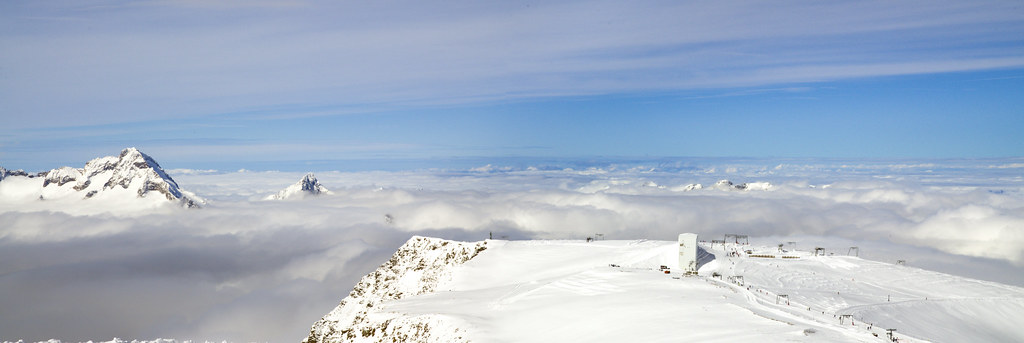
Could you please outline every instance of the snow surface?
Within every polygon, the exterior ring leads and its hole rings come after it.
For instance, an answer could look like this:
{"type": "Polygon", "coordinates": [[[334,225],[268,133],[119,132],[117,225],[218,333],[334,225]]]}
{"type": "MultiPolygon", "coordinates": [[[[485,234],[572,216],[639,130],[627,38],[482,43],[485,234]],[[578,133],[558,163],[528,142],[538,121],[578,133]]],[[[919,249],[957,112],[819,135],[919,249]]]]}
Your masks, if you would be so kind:
{"type": "MultiPolygon", "coordinates": [[[[788,295],[791,306],[785,307],[787,311],[806,318],[829,321],[833,315],[851,315],[862,329],[866,321],[876,328],[897,328],[899,337],[908,336],[930,341],[947,342],[1005,342],[1024,341],[1024,329],[1020,325],[1024,320],[1024,288],[966,278],[904,266],[861,259],[853,256],[815,256],[808,252],[792,251],[780,253],[777,248],[752,249],[753,255],[772,256],[776,258],[751,258],[740,252],[738,257],[726,257],[716,261],[718,267],[700,271],[717,272],[723,276],[742,275],[746,285],[753,285],[763,301],[772,301],[773,296],[780,294],[788,295]],[[800,309],[812,309],[804,312],[800,309]]],[[[741,251],[734,245],[716,245],[711,251],[722,257],[727,250],[741,251]]]]}
{"type": "MultiPolygon", "coordinates": [[[[360,304],[360,327],[384,331],[393,323],[420,322],[416,330],[431,332],[433,339],[486,342],[671,342],[684,341],[721,342],[753,341],[760,342],[887,342],[885,328],[895,328],[900,341],[993,342],[1024,341],[1024,289],[845,256],[814,256],[810,253],[731,244],[711,246],[703,242],[701,248],[717,257],[700,268],[700,277],[661,272],[660,266],[676,267],[678,250],[675,241],[485,241],[486,250],[464,263],[417,264],[416,270],[404,271],[386,268],[403,288],[417,288],[412,283],[424,269],[451,278],[431,279],[433,291],[385,299],[370,292],[359,296],[378,299],[371,308],[360,304]],[[743,282],[729,277],[743,275],[743,282]]],[[[366,331],[345,338],[307,342],[386,341],[388,336],[366,331]]],[[[326,332],[350,330],[343,319],[332,328],[313,328],[326,332]]],[[[327,318],[346,311],[345,300],[327,318]]],[[[419,238],[439,247],[444,240],[419,238]]],[[[452,248],[468,244],[452,242],[452,248]]],[[[401,256],[416,256],[406,250],[401,256]]]]}

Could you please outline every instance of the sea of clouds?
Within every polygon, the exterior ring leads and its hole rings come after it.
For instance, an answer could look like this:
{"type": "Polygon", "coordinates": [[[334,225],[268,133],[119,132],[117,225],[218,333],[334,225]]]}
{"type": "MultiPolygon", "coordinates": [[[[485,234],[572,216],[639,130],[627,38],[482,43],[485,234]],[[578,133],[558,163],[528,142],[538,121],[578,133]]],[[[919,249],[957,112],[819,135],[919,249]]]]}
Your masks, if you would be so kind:
{"type": "Polygon", "coordinates": [[[600,162],[505,166],[489,165],[463,170],[320,172],[316,175],[332,195],[284,201],[258,200],[299,180],[305,173],[197,170],[167,170],[183,188],[208,199],[205,208],[129,211],[91,206],[73,210],[65,201],[48,208],[0,200],[0,337],[0,341],[89,340],[174,338],[179,341],[297,342],[306,336],[311,324],[338,304],[360,277],[376,268],[413,234],[474,241],[492,237],[511,239],[584,239],[601,233],[605,239],[673,240],[680,232],[697,232],[702,240],[721,239],[725,233],[748,234],[753,244],[772,245],[783,243],[801,250],[821,246],[838,255],[857,245],[861,257],[890,262],[905,260],[907,265],[1020,286],[1024,283],[1024,159],[928,161],[738,160],[707,159],[600,162]],[[770,182],[767,190],[714,186],[722,178],[738,183],[770,182]]]}

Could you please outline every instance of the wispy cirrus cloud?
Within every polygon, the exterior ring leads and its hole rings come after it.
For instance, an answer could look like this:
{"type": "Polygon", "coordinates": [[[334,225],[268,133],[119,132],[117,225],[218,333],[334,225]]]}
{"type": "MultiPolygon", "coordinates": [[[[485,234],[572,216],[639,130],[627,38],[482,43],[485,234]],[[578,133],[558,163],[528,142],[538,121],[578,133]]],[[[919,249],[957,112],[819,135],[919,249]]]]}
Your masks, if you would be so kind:
{"type": "MultiPolygon", "coordinates": [[[[0,87],[10,126],[29,127],[196,117],[287,104],[314,104],[359,110],[438,103],[460,103],[549,96],[608,94],[704,88],[728,88],[828,81],[854,78],[1022,67],[1019,33],[1024,26],[1024,13],[1011,2],[964,3],[946,2],[769,3],[753,1],[708,4],[591,2],[434,4],[417,3],[373,4],[307,2],[285,7],[275,2],[210,4],[188,1],[162,1],[145,3],[55,4],[5,4],[4,21],[20,28],[0,32],[0,44],[8,48],[0,61],[5,67],[0,87]],[[46,16],[77,19],[54,23],[46,16]]],[[[319,110],[312,115],[331,115],[319,110]]]]}

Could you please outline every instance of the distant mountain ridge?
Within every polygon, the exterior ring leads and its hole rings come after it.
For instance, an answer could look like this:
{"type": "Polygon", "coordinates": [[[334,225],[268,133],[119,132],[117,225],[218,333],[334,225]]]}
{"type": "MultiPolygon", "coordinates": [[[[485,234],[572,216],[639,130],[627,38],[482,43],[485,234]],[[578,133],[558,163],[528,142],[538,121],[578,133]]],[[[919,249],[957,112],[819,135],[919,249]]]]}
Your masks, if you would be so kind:
{"type": "MultiPolygon", "coordinates": [[[[31,175],[24,171],[20,169],[16,170],[8,170],[0,166],[0,181],[7,177],[12,176],[16,176],[33,177],[37,175],[31,175]]],[[[45,173],[40,173],[41,176],[45,173]]]]}

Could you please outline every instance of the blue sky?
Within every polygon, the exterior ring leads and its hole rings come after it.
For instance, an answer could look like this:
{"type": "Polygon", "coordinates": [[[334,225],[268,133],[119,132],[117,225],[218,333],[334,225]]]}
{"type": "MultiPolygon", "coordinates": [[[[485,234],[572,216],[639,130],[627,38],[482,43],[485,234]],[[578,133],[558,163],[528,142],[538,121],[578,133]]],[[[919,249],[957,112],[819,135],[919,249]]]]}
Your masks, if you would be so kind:
{"type": "Polygon", "coordinates": [[[384,165],[441,167],[451,159],[707,156],[738,157],[915,158],[976,158],[1024,156],[1024,8],[1018,1],[863,1],[859,2],[737,1],[706,3],[664,2],[447,2],[440,4],[409,2],[223,1],[169,1],[3,2],[0,11],[0,167],[40,170],[66,165],[79,166],[92,157],[114,154],[126,146],[137,146],[169,168],[300,169],[312,162],[324,169],[346,169],[346,160],[376,161],[384,165]]]}

